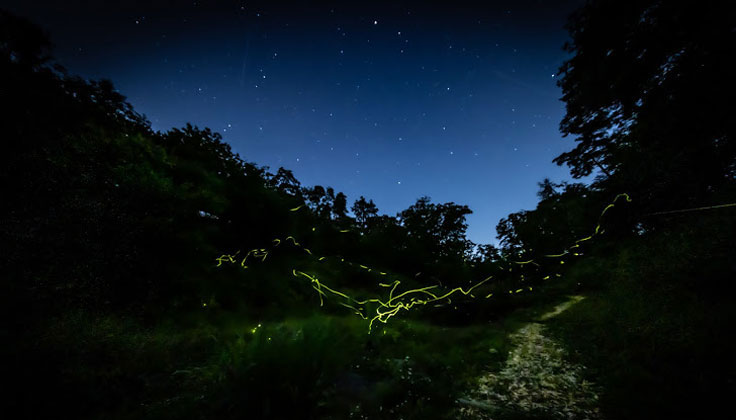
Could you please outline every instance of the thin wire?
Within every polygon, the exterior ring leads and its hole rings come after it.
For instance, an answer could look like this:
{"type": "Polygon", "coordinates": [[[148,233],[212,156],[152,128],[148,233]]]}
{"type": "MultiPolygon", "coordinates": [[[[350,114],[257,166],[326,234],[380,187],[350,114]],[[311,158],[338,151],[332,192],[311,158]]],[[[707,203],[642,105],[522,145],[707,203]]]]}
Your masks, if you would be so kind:
{"type": "Polygon", "coordinates": [[[736,207],[736,203],[731,203],[727,204],[724,204],[711,206],[694,208],[686,209],[673,210],[669,211],[664,211],[646,214],[645,217],[648,216],[662,215],[680,213],[707,210],[725,208],[732,207],[736,207]]]}

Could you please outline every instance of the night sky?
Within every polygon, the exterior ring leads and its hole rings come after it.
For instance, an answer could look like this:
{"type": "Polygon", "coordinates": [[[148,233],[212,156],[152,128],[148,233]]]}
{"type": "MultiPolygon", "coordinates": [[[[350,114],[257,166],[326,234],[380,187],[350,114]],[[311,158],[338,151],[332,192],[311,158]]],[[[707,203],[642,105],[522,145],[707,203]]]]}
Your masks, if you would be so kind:
{"type": "Polygon", "coordinates": [[[562,138],[557,128],[565,110],[556,83],[557,68],[568,55],[561,49],[568,36],[563,27],[568,16],[583,0],[551,1],[343,2],[229,1],[133,1],[123,2],[1,0],[0,7],[35,21],[50,33],[58,60],[74,75],[111,79],[137,110],[147,116],[158,131],[190,123],[218,131],[245,160],[276,170],[280,165],[292,170],[303,184],[330,186],[347,194],[350,202],[363,195],[374,200],[382,213],[395,214],[426,194],[436,202],[453,201],[471,207],[469,238],[478,243],[495,243],[495,225],[508,213],[536,206],[537,183],[547,176],[555,181],[570,180],[567,169],[551,163],[552,158],[574,146],[572,138],[562,138]]]}

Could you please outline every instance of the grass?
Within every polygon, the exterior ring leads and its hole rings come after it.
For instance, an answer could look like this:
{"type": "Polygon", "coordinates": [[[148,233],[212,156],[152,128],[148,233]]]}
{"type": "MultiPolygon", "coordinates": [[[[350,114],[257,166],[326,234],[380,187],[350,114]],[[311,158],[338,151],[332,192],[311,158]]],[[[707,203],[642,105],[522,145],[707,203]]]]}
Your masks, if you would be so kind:
{"type": "Polygon", "coordinates": [[[555,306],[549,311],[538,316],[538,322],[529,322],[509,337],[514,346],[510,352],[503,367],[497,371],[489,371],[481,375],[476,386],[466,399],[461,400],[464,406],[460,411],[461,417],[469,419],[593,419],[600,418],[598,407],[598,386],[584,379],[584,366],[570,361],[567,353],[557,340],[549,337],[546,325],[539,322],[553,322],[554,318],[583,300],[583,296],[571,296],[565,301],[555,306]]]}
{"type": "MultiPolygon", "coordinates": [[[[587,366],[586,379],[600,383],[604,389],[600,402],[604,417],[613,419],[686,418],[715,418],[719,412],[727,408],[731,397],[736,394],[736,385],[733,381],[736,367],[732,362],[736,349],[736,343],[731,333],[735,313],[728,297],[728,288],[722,288],[722,298],[713,294],[708,285],[723,284],[724,279],[699,277],[695,282],[691,267],[697,266],[698,254],[683,248],[683,241],[672,238],[656,238],[649,243],[641,242],[630,244],[605,259],[589,259],[579,264],[570,273],[571,281],[596,279],[587,292],[588,298],[559,316],[558,321],[550,325],[550,333],[563,342],[574,360],[587,366]]],[[[712,259],[710,266],[698,271],[717,270],[724,262],[712,259]]],[[[702,253],[710,252],[707,247],[703,247],[702,253]]]]}
{"type": "MultiPolygon", "coordinates": [[[[341,308],[306,300],[286,318],[277,309],[287,306],[288,299],[276,306],[250,307],[243,311],[213,301],[182,318],[168,316],[152,325],[121,314],[116,316],[79,312],[48,320],[41,331],[31,331],[15,353],[28,355],[12,365],[17,387],[9,394],[14,406],[31,418],[53,417],[57,412],[70,413],[76,418],[267,419],[294,418],[437,419],[458,418],[461,399],[469,399],[480,384],[494,398],[471,398],[477,402],[494,403],[493,419],[572,418],[564,406],[567,399],[594,395],[575,385],[595,383],[602,387],[599,403],[603,418],[654,418],[681,413],[702,414],[711,409],[703,404],[704,400],[716,407],[733,389],[719,372],[734,370],[724,364],[734,346],[725,336],[731,310],[679,289],[661,278],[667,273],[654,255],[624,247],[619,254],[602,259],[589,258],[575,264],[561,280],[534,287],[534,293],[502,296],[502,300],[473,300],[439,308],[424,307],[374,326],[372,334],[367,333],[367,322],[341,308]],[[587,297],[567,308],[563,292],[582,287],[587,297]],[[42,397],[47,404],[36,404],[33,395],[42,397]],[[528,328],[543,322],[543,330],[528,328]],[[550,394],[540,399],[538,393],[550,394]]],[[[471,418],[487,418],[489,409],[479,406],[471,418]]]]}
{"type": "Polygon", "coordinates": [[[502,321],[460,327],[437,325],[410,319],[395,319],[367,334],[366,322],[352,315],[336,316],[317,312],[305,317],[260,321],[224,313],[214,317],[202,316],[198,323],[189,318],[182,327],[172,322],[149,327],[125,317],[101,316],[79,312],[48,321],[45,331],[32,335],[43,338],[28,345],[26,365],[32,367],[14,372],[21,379],[19,394],[33,394],[34,377],[51,378],[40,391],[49,402],[41,406],[20,398],[14,404],[32,418],[51,417],[54,412],[72,413],[78,418],[324,418],[419,419],[448,418],[456,407],[456,399],[472,385],[480,372],[500,367],[510,347],[508,335],[519,327],[526,315],[509,316],[502,321]]]}

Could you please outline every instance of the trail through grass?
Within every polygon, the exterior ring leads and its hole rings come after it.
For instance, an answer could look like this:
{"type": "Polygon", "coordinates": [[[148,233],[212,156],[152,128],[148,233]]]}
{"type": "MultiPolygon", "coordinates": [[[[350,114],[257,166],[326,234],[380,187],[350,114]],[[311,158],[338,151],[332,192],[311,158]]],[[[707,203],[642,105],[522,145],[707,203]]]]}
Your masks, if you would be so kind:
{"type": "Polygon", "coordinates": [[[542,418],[588,419],[600,419],[598,405],[598,390],[596,385],[583,379],[585,367],[579,364],[570,363],[563,346],[545,334],[545,323],[584,299],[582,296],[571,296],[565,301],[523,326],[517,331],[509,336],[512,346],[505,363],[499,371],[489,372],[479,378],[475,387],[467,397],[458,400],[462,407],[459,411],[464,419],[499,419],[542,418]]]}

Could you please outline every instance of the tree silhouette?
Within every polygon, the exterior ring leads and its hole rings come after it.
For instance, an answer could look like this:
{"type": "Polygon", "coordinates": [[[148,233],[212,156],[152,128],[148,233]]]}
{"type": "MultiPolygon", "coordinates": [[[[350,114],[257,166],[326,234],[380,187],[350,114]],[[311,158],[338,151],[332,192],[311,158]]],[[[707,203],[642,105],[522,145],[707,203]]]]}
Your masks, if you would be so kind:
{"type": "Polygon", "coordinates": [[[351,208],[355,218],[357,226],[364,232],[368,229],[370,220],[378,215],[378,209],[373,200],[367,200],[362,196],[357,200],[356,200],[351,208]]]}
{"type": "Polygon", "coordinates": [[[469,249],[469,244],[465,235],[467,228],[466,216],[473,212],[466,206],[453,203],[437,204],[431,203],[430,198],[425,196],[420,198],[411,206],[399,214],[399,218],[409,237],[418,243],[430,256],[439,257],[463,257],[469,249]]]}
{"type": "Polygon", "coordinates": [[[301,183],[296,178],[291,170],[280,167],[275,175],[270,178],[269,181],[270,185],[274,187],[278,190],[286,194],[296,197],[301,196],[301,183]]]}
{"type": "Polygon", "coordinates": [[[347,198],[345,194],[339,191],[335,196],[333,201],[332,210],[333,218],[338,221],[345,220],[347,217],[347,198]]]}
{"type": "Polygon", "coordinates": [[[730,122],[736,110],[736,82],[730,62],[736,54],[736,32],[732,29],[736,15],[736,2],[716,2],[705,5],[701,2],[653,0],[632,2],[605,0],[588,3],[573,15],[568,25],[572,40],[565,49],[575,55],[560,68],[560,83],[567,112],[560,126],[563,134],[574,136],[578,146],[556,158],[555,163],[570,165],[572,176],[581,177],[599,170],[600,185],[611,190],[625,189],[640,198],[637,204],[650,209],[701,203],[725,183],[733,183],[736,172],[736,126],[730,122]]]}

